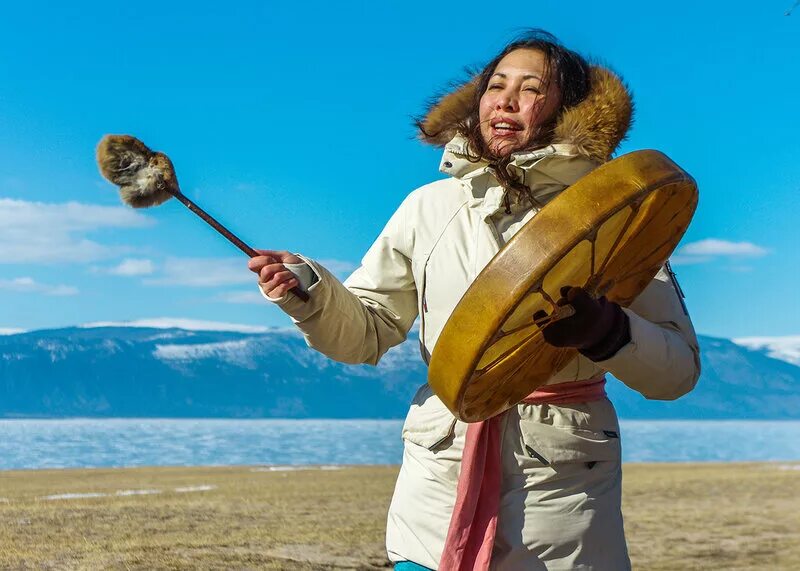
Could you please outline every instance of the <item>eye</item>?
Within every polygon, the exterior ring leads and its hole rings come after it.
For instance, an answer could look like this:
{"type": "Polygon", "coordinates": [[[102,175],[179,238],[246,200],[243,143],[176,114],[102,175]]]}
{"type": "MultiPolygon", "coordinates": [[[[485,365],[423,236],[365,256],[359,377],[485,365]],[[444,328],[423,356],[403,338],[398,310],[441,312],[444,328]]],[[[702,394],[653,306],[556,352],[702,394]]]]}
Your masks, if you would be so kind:
{"type": "Polygon", "coordinates": [[[529,92],[531,92],[537,94],[541,94],[541,90],[539,88],[532,86],[528,86],[524,88],[524,91],[529,92]]]}
{"type": "Polygon", "coordinates": [[[487,91],[490,90],[502,89],[503,88],[502,84],[498,84],[494,83],[496,84],[490,84],[487,89],[487,91]]]}

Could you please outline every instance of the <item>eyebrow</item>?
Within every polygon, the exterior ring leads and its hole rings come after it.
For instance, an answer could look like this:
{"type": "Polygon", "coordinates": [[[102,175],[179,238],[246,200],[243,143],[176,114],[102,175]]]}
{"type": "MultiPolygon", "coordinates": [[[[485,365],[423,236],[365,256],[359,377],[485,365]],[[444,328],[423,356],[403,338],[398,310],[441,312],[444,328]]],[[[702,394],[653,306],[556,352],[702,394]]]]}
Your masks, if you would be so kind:
{"type": "MultiPolygon", "coordinates": [[[[543,79],[539,76],[534,74],[527,74],[523,76],[523,80],[534,79],[541,80],[543,79]]],[[[491,77],[499,76],[500,77],[504,79],[508,78],[507,77],[505,73],[495,72],[491,77]]]]}

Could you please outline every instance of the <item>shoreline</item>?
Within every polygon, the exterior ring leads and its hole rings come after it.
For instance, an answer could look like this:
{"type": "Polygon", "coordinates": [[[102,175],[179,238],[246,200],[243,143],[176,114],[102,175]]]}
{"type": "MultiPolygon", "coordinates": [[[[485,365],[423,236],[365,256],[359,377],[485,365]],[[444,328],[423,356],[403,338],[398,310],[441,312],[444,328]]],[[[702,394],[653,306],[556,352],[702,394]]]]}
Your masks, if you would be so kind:
{"type": "MultiPolygon", "coordinates": [[[[54,568],[65,569],[108,568],[151,569],[382,569],[387,565],[383,544],[386,514],[398,469],[397,465],[314,465],[307,467],[259,464],[246,466],[93,468],[0,471],[0,568],[54,568]]],[[[797,514],[800,510],[800,462],[627,463],[623,465],[623,513],[633,568],[660,571],[679,569],[800,569],[800,544],[797,540],[797,514]]]]}
{"type": "MultiPolygon", "coordinates": [[[[255,464],[171,464],[92,466],[40,467],[0,468],[0,475],[7,475],[17,473],[56,472],[81,471],[94,471],[155,470],[196,469],[201,470],[226,469],[249,470],[270,472],[329,471],[335,471],[347,469],[361,469],[378,468],[399,469],[400,465],[396,463],[350,464],[325,463],[321,464],[271,464],[257,463],[255,464]]],[[[717,460],[697,461],[673,461],[667,460],[658,462],[646,461],[628,461],[622,463],[623,468],[632,466],[653,468],[663,466],[688,467],[724,466],[732,468],[748,466],[773,466],[777,469],[784,470],[800,470],[800,457],[792,459],[724,461],[717,460]]]]}

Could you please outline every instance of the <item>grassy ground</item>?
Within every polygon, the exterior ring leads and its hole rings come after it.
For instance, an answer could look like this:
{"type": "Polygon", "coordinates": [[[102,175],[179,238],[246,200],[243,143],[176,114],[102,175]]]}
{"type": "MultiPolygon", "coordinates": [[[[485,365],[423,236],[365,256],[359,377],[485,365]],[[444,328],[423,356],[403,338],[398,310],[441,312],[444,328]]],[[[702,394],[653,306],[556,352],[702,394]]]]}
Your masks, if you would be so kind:
{"type": "MultiPolygon", "coordinates": [[[[393,467],[362,467],[331,470],[273,471],[250,467],[0,471],[0,569],[375,569],[388,566],[383,549],[384,519],[397,468],[393,467]],[[56,494],[104,494],[99,496],[45,499],[56,494]],[[160,493],[134,494],[131,490],[156,490],[160,493]]],[[[654,570],[800,569],[800,465],[774,464],[636,464],[624,466],[624,507],[629,545],[635,569],[654,570]]]]}

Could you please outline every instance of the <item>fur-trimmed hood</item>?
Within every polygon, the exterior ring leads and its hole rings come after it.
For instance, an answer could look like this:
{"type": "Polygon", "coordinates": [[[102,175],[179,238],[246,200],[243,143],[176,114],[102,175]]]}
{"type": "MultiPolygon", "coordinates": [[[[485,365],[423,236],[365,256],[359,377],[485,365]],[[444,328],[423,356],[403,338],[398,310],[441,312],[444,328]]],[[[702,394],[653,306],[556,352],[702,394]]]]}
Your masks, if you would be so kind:
{"type": "MultiPolygon", "coordinates": [[[[632,122],[633,106],[631,94],[620,78],[613,72],[601,66],[592,66],[590,79],[591,85],[589,95],[580,103],[564,111],[558,119],[554,132],[553,145],[573,145],[579,155],[598,163],[606,162],[624,138],[632,122]]],[[[444,146],[458,135],[457,126],[467,115],[477,89],[477,77],[434,101],[428,110],[422,122],[423,131],[432,135],[422,137],[423,141],[438,146],[444,146]]]]}

